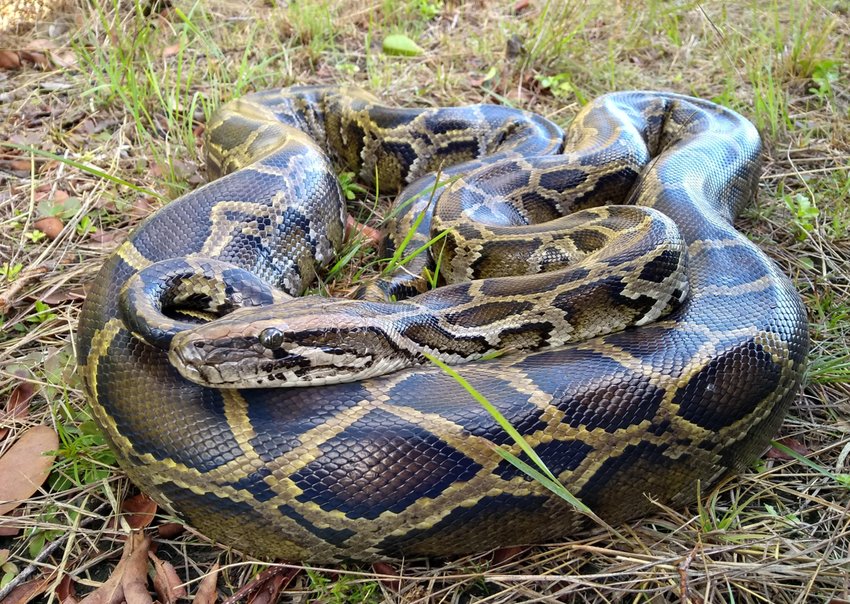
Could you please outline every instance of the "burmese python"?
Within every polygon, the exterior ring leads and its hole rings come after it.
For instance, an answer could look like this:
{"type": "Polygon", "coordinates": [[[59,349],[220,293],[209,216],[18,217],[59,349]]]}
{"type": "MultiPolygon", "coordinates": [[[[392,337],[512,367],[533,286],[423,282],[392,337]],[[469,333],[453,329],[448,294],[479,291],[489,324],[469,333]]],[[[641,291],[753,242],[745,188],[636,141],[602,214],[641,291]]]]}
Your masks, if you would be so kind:
{"type": "MultiPolygon", "coordinates": [[[[730,224],[758,186],[760,142],[756,129],[739,115],[709,102],[669,93],[637,92],[608,94],[585,106],[566,133],[535,114],[496,106],[424,109],[391,109],[354,90],[303,87],[253,94],[224,106],[208,125],[209,169],[215,181],[165,206],[146,220],[108,260],[90,290],[80,322],[78,352],[93,412],[132,480],[209,536],[261,556],[310,561],[444,555],[555,539],[586,526],[586,518],[496,455],[493,445],[521,455],[515,443],[454,379],[428,363],[365,381],[298,388],[223,389],[200,386],[181,377],[164,350],[172,340],[185,346],[171,360],[188,364],[195,349],[201,366],[182,370],[195,379],[242,383],[259,379],[243,367],[263,364],[279,382],[300,378],[317,358],[376,365],[404,330],[424,344],[419,352],[401,351],[413,365],[422,362],[422,349],[457,361],[478,358],[494,347],[509,354],[455,368],[512,423],[571,492],[610,523],[648,513],[652,498],[675,505],[695,499],[698,481],[704,487],[752,462],[778,427],[801,381],[808,345],[806,316],[797,292],[771,261],[730,224]],[[389,337],[351,319],[351,303],[308,299],[291,307],[293,318],[315,311],[303,326],[308,343],[288,344],[263,309],[233,310],[240,306],[268,305],[304,291],[341,245],[346,211],[333,166],[351,168],[381,189],[401,187],[399,225],[417,227],[406,250],[414,250],[441,228],[451,227],[439,270],[475,279],[395,303],[374,301],[376,289],[387,297],[419,293],[422,279],[414,273],[364,290],[366,314],[403,316],[389,337]],[[227,340],[224,352],[192,339],[194,307],[231,315],[202,327],[227,340]],[[604,246],[614,235],[627,231],[663,233],[669,247],[604,246]],[[613,333],[563,345],[563,322],[570,328],[604,322],[613,333]],[[495,256],[482,256],[479,243],[502,228],[495,256]],[[530,265],[542,275],[478,280],[482,275],[511,274],[530,265]],[[591,221],[584,228],[558,216],[575,209],[591,221]],[[260,330],[232,321],[246,315],[262,322],[260,330]],[[568,233],[563,239],[547,234],[551,219],[568,233]],[[497,322],[497,333],[476,331],[486,320],[497,322]],[[616,308],[626,308],[627,322],[612,318],[616,308]],[[525,348],[552,344],[558,347],[530,353],[525,348]],[[434,185],[440,167],[448,187],[434,185]],[[506,216],[512,227],[493,226],[506,216]]],[[[436,265],[417,256],[413,273],[436,265]]],[[[406,245],[397,234],[389,249],[406,245]]]]}

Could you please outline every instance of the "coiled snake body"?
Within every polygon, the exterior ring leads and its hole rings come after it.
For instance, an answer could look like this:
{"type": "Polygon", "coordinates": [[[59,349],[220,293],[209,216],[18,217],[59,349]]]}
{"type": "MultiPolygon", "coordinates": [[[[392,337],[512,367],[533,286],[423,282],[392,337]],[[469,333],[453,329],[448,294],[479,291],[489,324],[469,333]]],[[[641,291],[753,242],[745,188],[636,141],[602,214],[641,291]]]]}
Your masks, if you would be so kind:
{"type": "MultiPolygon", "coordinates": [[[[207,126],[211,173],[227,175],[167,205],[145,221],[105,264],[88,295],[79,328],[78,355],[94,414],[132,480],[209,536],[260,556],[310,561],[444,555],[556,539],[586,526],[586,518],[495,454],[494,445],[521,455],[519,447],[453,378],[423,361],[426,353],[465,363],[455,369],[505,415],[566,487],[605,520],[617,522],[649,512],[652,498],[675,505],[695,499],[696,489],[752,462],[778,427],[801,382],[808,345],[806,317],[798,294],[770,260],[730,224],[754,192],[759,174],[760,139],[749,121],[709,102],[667,93],[636,92],[605,95],[584,108],[566,133],[535,114],[493,106],[428,109],[389,109],[359,91],[305,87],[258,93],[226,105],[207,126]],[[308,344],[280,344],[284,336],[262,307],[302,293],[342,244],[345,210],[332,164],[353,168],[368,182],[378,175],[380,189],[402,188],[395,248],[411,228],[410,251],[449,227],[439,269],[462,281],[400,302],[290,301],[290,317],[303,317],[308,344]],[[327,366],[312,374],[316,363],[354,363],[368,377],[386,369],[382,358],[398,352],[409,368],[368,380],[308,387],[234,389],[290,380],[329,382],[327,366]],[[208,307],[225,316],[197,329],[169,307],[208,307]],[[610,251],[603,245],[616,236],[639,231],[641,243],[654,232],[668,242],[644,248],[627,241],[610,251]],[[191,338],[206,329],[237,347],[234,358],[191,338]],[[398,313],[388,334],[359,321],[367,308],[374,318],[398,313]],[[478,279],[515,272],[517,266],[543,271],[540,275],[478,279]],[[558,216],[576,209],[590,222],[580,227],[558,216]],[[548,233],[552,224],[567,233],[561,239],[548,233]],[[439,167],[449,186],[434,184],[439,167]],[[497,254],[482,254],[489,238],[497,254]],[[508,353],[483,361],[494,350],[508,353]]],[[[380,287],[389,295],[417,294],[422,279],[404,276],[380,287]]],[[[418,274],[427,262],[422,255],[412,262],[418,274]]]]}

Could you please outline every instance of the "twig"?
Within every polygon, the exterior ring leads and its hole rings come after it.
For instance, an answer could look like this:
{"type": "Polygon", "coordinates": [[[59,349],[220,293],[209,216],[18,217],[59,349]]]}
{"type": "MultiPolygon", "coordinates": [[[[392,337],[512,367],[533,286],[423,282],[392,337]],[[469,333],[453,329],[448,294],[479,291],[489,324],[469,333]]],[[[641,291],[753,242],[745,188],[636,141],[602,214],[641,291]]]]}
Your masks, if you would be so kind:
{"type": "Polygon", "coordinates": [[[32,281],[48,272],[48,267],[40,266],[23,272],[19,274],[6,291],[0,294],[0,313],[4,313],[14,305],[16,296],[32,281]]]}
{"type": "MultiPolygon", "coordinates": [[[[74,533],[74,531],[67,531],[54,541],[48,545],[16,576],[5,586],[0,591],[0,603],[16,587],[26,580],[29,576],[33,574],[48,557],[74,533]]],[[[93,515],[80,522],[79,528],[83,528],[99,517],[97,514],[108,504],[104,503],[95,510],[93,515]]]]}

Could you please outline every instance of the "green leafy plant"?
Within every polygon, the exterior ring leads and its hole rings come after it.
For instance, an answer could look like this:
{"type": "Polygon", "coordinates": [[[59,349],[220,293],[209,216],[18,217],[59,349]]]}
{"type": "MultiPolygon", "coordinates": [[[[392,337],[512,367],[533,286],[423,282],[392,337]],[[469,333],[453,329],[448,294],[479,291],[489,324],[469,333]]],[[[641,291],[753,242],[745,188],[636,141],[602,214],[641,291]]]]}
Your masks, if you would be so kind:
{"type": "Polygon", "coordinates": [[[23,268],[23,263],[18,263],[12,264],[7,262],[0,265],[0,277],[3,281],[10,282],[15,280],[23,268]]]}
{"type": "Polygon", "coordinates": [[[571,76],[566,73],[560,73],[548,76],[536,74],[535,79],[543,89],[547,90],[554,96],[560,98],[568,98],[574,96],[577,101],[582,104],[586,104],[588,99],[572,82],[571,76]]]}
{"type": "Polygon", "coordinates": [[[811,77],[812,81],[816,86],[808,90],[822,99],[833,95],[833,89],[839,78],[839,72],[840,64],[837,60],[824,59],[817,62],[813,68],[811,77]]]}
{"type": "Polygon", "coordinates": [[[39,300],[34,303],[34,308],[35,312],[26,317],[26,322],[34,324],[39,324],[48,322],[56,319],[59,317],[54,313],[53,313],[49,305],[39,300]]]}
{"type": "Polygon", "coordinates": [[[819,210],[810,197],[802,193],[797,193],[793,195],[785,195],[783,199],[788,209],[791,213],[794,224],[797,227],[799,240],[805,240],[813,230],[815,228],[816,220],[820,214],[819,210]]]}
{"type": "Polygon", "coordinates": [[[357,196],[366,194],[367,190],[355,181],[356,176],[354,172],[346,171],[338,174],[338,180],[342,191],[346,199],[350,201],[356,199],[357,196]]]}

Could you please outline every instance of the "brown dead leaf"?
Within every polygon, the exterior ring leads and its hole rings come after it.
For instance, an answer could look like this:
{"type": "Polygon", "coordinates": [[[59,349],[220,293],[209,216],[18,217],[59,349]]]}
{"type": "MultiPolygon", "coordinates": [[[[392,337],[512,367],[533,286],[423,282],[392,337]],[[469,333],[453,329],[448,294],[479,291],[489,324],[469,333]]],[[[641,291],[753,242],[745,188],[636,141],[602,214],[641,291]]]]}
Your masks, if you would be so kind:
{"type": "Polygon", "coordinates": [[[177,55],[181,49],[181,45],[179,42],[168,46],[163,49],[162,53],[162,57],[166,58],[177,55]]]}
{"type": "MultiPolygon", "coordinates": [[[[802,456],[807,457],[812,453],[803,443],[793,438],[787,437],[776,440],[780,443],[784,445],[802,456]]],[[[774,447],[771,447],[764,456],[769,459],[792,460],[794,458],[786,453],[774,447]]]]}
{"type": "Polygon", "coordinates": [[[16,587],[3,599],[2,604],[25,604],[44,593],[50,585],[53,579],[51,575],[26,582],[16,587]]]}
{"type": "Polygon", "coordinates": [[[113,243],[117,240],[123,239],[127,234],[117,231],[111,230],[107,231],[97,230],[94,232],[89,234],[89,239],[96,243],[103,245],[108,245],[113,243]]]}
{"type": "Polygon", "coordinates": [[[0,537],[5,537],[16,536],[22,531],[23,521],[16,526],[12,525],[9,519],[21,516],[24,510],[21,508],[16,508],[3,516],[4,522],[0,522],[0,537]]]}
{"type": "Polygon", "coordinates": [[[9,50],[0,50],[0,69],[19,69],[21,65],[20,55],[17,52],[9,50]]]}
{"type": "Polygon", "coordinates": [[[351,240],[356,234],[360,234],[376,246],[380,244],[383,238],[380,232],[376,229],[367,225],[357,222],[352,216],[348,215],[346,219],[346,239],[351,240]]]}
{"type": "Polygon", "coordinates": [[[64,224],[58,217],[52,216],[37,219],[33,224],[34,227],[45,234],[49,239],[54,240],[59,236],[64,228],[64,224]]]}
{"type": "Polygon", "coordinates": [[[157,503],[145,494],[141,493],[124,500],[121,506],[122,513],[126,514],[126,520],[132,529],[141,529],[150,525],[153,520],[157,510],[157,503]]]}
{"type": "Polygon", "coordinates": [[[47,426],[35,426],[22,434],[0,459],[0,503],[0,515],[5,514],[36,493],[49,474],[55,456],[43,454],[49,451],[55,451],[58,447],[58,438],[54,430],[47,426]]]}
{"type": "Polygon", "coordinates": [[[82,599],[79,604],[120,604],[124,601],[141,604],[147,604],[153,601],[147,590],[147,557],[151,543],[151,539],[140,532],[131,532],[125,544],[121,558],[109,578],[102,585],[82,599]]]}
{"type": "MultiPolygon", "coordinates": [[[[6,404],[5,408],[0,414],[0,423],[7,426],[17,420],[22,420],[28,417],[30,402],[36,391],[33,383],[22,380],[13,390],[6,404]]],[[[9,427],[2,427],[0,430],[0,442],[8,435],[9,427]]],[[[16,377],[23,378],[23,376],[16,374],[16,377]]]]}
{"type": "Polygon", "coordinates": [[[50,306],[55,306],[68,301],[81,300],[85,298],[85,291],[83,286],[76,286],[66,289],[58,289],[44,295],[32,298],[28,297],[30,299],[37,299],[50,306]]]}
{"type": "Polygon", "coordinates": [[[215,604],[217,597],[217,581],[220,565],[218,560],[200,582],[194,598],[194,604],[215,604]]]}
{"type": "Polygon", "coordinates": [[[77,66],[77,55],[72,51],[69,50],[56,53],[51,53],[50,58],[54,66],[65,69],[77,66]]]}
{"type": "Polygon", "coordinates": [[[25,46],[24,50],[33,51],[47,51],[56,49],[57,47],[56,43],[50,39],[35,39],[29,41],[25,46]]]}
{"type": "MultiPolygon", "coordinates": [[[[158,203],[152,199],[147,197],[137,197],[133,202],[128,212],[130,216],[141,217],[146,217],[160,206],[158,203]]],[[[152,170],[156,167],[155,165],[152,170]]]]}
{"type": "Polygon", "coordinates": [[[278,601],[271,597],[272,592],[279,594],[302,570],[298,568],[288,568],[276,566],[265,569],[225,600],[223,604],[234,604],[248,598],[248,604],[264,604],[278,601]]]}
{"type": "MultiPolygon", "coordinates": [[[[376,574],[387,576],[398,577],[398,571],[391,565],[385,562],[375,562],[373,565],[373,569],[376,574]]],[[[384,586],[391,590],[396,591],[400,590],[400,581],[395,579],[389,579],[385,577],[378,579],[384,586]]]]}
{"type": "Polygon", "coordinates": [[[510,560],[515,560],[519,554],[527,550],[527,548],[520,546],[514,546],[497,549],[493,552],[492,559],[492,566],[498,566],[510,560]]]}
{"type": "Polygon", "coordinates": [[[149,558],[153,562],[155,571],[153,581],[155,590],[161,603],[166,604],[173,604],[178,599],[186,596],[187,592],[172,564],[166,561],[162,561],[152,553],[149,553],[149,558]]]}
{"type": "Polygon", "coordinates": [[[19,160],[11,160],[9,163],[9,168],[14,171],[19,172],[27,172],[27,173],[31,171],[31,161],[29,160],[17,159],[19,160]]]}
{"type": "Polygon", "coordinates": [[[19,53],[21,59],[32,63],[44,68],[49,67],[50,62],[46,53],[27,50],[21,50],[19,53]]]}
{"type": "Polygon", "coordinates": [[[165,539],[172,539],[184,533],[186,529],[185,525],[174,522],[169,522],[160,525],[157,527],[158,535],[165,539]]]}
{"type": "Polygon", "coordinates": [[[49,199],[56,205],[62,206],[71,196],[64,190],[58,189],[51,195],[52,186],[48,185],[42,185],[35,190],[34,201],[38,202],[49,199]]]}
{"type": "Polygon", "coordinates": [[[248,604],[275,604],[279,599],[280,595],[294,577],[299,571],[296,569],[289,569],[280,567],[276,567],[270,570],[276,571],[271,576],[267,576],[254,593],[247,600],[248,604]]]}
{"type": "Polygon", "coordinates": [[[60,581],[60,582],[56,589],[56,594],[62,604],[69,604],[73,601],[76,602],[76,595],[74,582],[69,574],[65,574],[60,581]]]}
{"type": "Polygon", "coordinates": [[[141,550],[149,548],[151,542],[150,538],[145,538],[145,548],[140,548],[128,558],[126,569],[123,575],[122,582],[123,591],[125,600],[129,603],[138,604],[152,604],[153,600],[150,595],[147,588],[147,557],[143,554],[141,550]]]}

